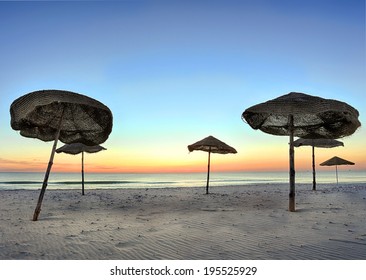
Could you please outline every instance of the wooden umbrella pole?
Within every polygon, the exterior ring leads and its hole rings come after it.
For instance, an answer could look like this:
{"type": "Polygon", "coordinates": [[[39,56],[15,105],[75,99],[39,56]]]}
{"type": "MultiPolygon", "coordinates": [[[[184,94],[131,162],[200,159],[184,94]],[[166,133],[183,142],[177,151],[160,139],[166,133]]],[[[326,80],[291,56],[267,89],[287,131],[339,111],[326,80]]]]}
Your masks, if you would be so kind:
{"type": "Polygon", "coordinates": [[[336,166],[336,176],[337,186],[338,184],[338,173],[337,164],[336,166]]]}
{"type": "Polygon", "coordinates": [[[316,188],[316,179],[315,164],[315,148],[313,144],[312,146],[312,161],[313,177],[313,189],[315,192],[316,188]]]}
{"type": "Polygon", "coordinates": [[[84,195],[84,151],[82,151],[82,195],[84,195]]]}
{"type": "Polygon", "coordinates": [[[206,190],[206,194],[210,193],[209,192],[208,190],[209,188],[209,184],[210,168],[210,161],[211,147],[209,148],[208,157],[208,168],[207,179],[206,190]]]}
{"type": "Polygon", "coordinates": [[[289,203],[289,211],[294,212],[295,212],[295,178],[294,149],[294,143],[293,145],[294,140],[294,136],[293,134],[294,132],[293,115],[289,115],[289,123],[290,137],[289,154],[290,176],[290,182],[289,203]]]}
{"type": "Polygon", "coordinates": [[[38,219],[39,214],[41,210],[41,207],[44,195],[47,187],[49,175],[53,164],[53,160],[58,141],[60,134],[61,126],[63,118],[64,113],[63,109],[62,112],[60,120],[59,125],[55,138],[48,165],[45,175],[42,187],[34,213],[33,217],[33,221],[37,221],[38,219]]]}

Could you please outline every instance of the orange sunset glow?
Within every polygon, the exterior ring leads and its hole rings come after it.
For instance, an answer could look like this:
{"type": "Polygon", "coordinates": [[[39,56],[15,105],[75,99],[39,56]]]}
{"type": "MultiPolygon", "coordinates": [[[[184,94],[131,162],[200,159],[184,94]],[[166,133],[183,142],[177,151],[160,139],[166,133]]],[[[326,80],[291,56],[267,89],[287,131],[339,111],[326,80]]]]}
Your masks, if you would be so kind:
{"type": "MultiPolygon", "coordinates": [[[[155,149],[151,147],[140,150],[115,147],[107,148],[108,150],[93,154],[85,153],[85,171],[99,173],[135,173],[188,172],[206,172],[208,155],[206,152],[196,151],[189,153],[185,146],[178,150],[165,151],[162,147],[155,149]]],[[[211,154],[211,170],[220,172],[243,171],[288,171],[288,154],[287,137],[276,137],[276,143],[262,147],[254,145],[237,145],[238,153],[225,155],[217,154],[211,154]]],[[[23,155],[27,145],[23,145],[15,151],[9,150],[2,155],[11,157],[11,160],[0,159],[2,171],[25,172],[44,172],[48,163],[50,143],[37,143],[32,150],[27,150],[26,156],[23,155]]],[[[357,164],[348,168],[354,170],[364,170],[366,166],[365,156],[366,148],[349,138],[345,141],[345,147],[340,147],[329,149],[315,148],[316,165],[336,155],[352,161],[357,164]]],[[[79,172],[81,168],[81,155],[56,154],[54,159],[53,172],[79,172]]],[[[311,147],[301,147],[295,149],[295,164],[296,170],[305,171],[311,169],[311,147]]],[[[326,167],[316,167],[320,171],[329,169],[326,167]]],[[[272,136],[262,136],[270,141],[272,136]]],[[[25,142],[34,140],[24,139],[25,142]]]]}

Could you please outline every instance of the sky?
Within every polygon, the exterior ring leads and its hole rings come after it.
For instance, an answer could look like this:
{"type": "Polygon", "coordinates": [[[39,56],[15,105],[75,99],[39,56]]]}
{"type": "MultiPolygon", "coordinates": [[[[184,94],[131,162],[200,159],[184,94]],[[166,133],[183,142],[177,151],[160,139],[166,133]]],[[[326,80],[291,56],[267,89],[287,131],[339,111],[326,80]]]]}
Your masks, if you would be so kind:
{"type": "MultiPolygon", "coordinates": [[[[9,108],[14,99],[30,92],[43,89],[62,89],[84,94],[98,100],[110,108],[113,114],[113,129],[107,141],[101,145],[108,150],[85,156],[85,168],[87,172],[178,172],[207,171],[207,153],[199,151],[189,153],[186,146],[211,135],[235,148],[239,153],[225,155],[213,154],[211,158],[211,171],[288,171],[288,137],[270,135],[253,129],[240,118],[246,108],[294,91],[339,100],[347,103],[359,110],[361,123],[366,124],[366,85],[365,0],[348,0],[206,1],[132,1],[94,1],[62,2],[46,1],[0,2],[0,172],[19,171],[45,171],[53,143],[24,137],[11,128],[9,108]]],[[[342,139],[344,146],[330,149],[316,149],[316,165],[336,155],[352,161],[357,165],[345,169],[366,170],[366,129],[362,126],[353,135],[342,139]]],[[[81,157],[56,153],[52,170],[56,172],[79,172],[81,157]]],[[[295,170],[311,170],[311,147],[302,147],[295,150],[295,170]]],[[[330,167],[317,167],[322,171],[330,167]]]]}

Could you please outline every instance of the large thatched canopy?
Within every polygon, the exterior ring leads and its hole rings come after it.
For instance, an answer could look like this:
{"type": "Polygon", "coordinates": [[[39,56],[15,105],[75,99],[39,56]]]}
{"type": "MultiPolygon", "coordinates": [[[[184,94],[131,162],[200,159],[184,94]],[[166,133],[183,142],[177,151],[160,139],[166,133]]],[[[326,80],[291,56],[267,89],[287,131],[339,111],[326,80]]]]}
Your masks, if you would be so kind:
{"type": "Polygon", "coordinates": [[[323,138],[336,139],[353,134],[360,125],[358,118],[359,114],[357,110],[351,106],[345,103],[340,101],[313,96],[297,92],[292,92],[288,94],[266,102],[255,105],[245,110],[242,115],[242,119],[246,121],[253,129],[259,129],[267,133],[275,135],[290,135],[289,126],[289,115],[293,115],[293,135],[296,137],[308,138],[312,139],[317,138],[323,138]]]}
{"type": "Polygon", "coordinates": [[[109,108],[100,102],[84,95],[62,90],[40,90],[25,95],[15,100],[10,107],[11,121],[11,127],[15,130],[19,130],[22,136],[33,138],[37,138],[43,141],[53,141],[58,130],[60,127],[60,134],[59,139],[64,143],[82,143],[90,146],[100,144],[106,141],[112,129],[112,114],[109,108]],[[61,127],[60,120],[62,118],[61,127]]]}

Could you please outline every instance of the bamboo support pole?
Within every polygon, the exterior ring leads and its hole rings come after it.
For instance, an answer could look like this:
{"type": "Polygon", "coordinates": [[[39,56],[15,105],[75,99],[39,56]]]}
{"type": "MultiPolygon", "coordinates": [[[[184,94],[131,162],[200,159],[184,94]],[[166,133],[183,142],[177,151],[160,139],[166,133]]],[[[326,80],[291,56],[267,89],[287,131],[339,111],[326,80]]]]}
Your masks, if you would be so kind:
{"type": "Polygon", "coordinates": [[[209,192],[208,190],[209,188],[209,184],[210,168],[210,161],[211,147],[209,148],[208,157],[208,170],[207,177],[206,190],[206,194],[210,193],[209,192]]]}
{"type": "Polygon", "coordinates": [[[86,194],[84,192],[84,151],[82,151],[82,195],[86,194]]]}
{"type": "Polygon", "coordinates": [[[315,148],[313,144],[312,146],[312,161],[313,177],[313,189],[315,192],[316,188],[316,178],[315,163],[315,148]]]}
{"type": "Polygon", "coordinates": [[[289,203],[289,211],[291,212],[295,212],[295,173],[294,152],[294,143],[293,145],[294,139],[294,132],[293,115],[289,115],[289,128],[290,132],[289,157],[289,161],[290,169],[289,173],[290,177],[290,182],[289,203]]]}
{"type": "Polygon", "coordinates": [[[59,125],[55,138],[54,142],[49,161],[47,169],[45,175],[42,187],[34,213],[33,217],[33,221],[37,221],[41,210],[41,207],[44,195],[47,187],[49,175],[53,164],[53,161],[58,140],[60,135],[62,120],[63,120],[64,110],[62,110],[62,112],[60,120],[59,125]]]}

